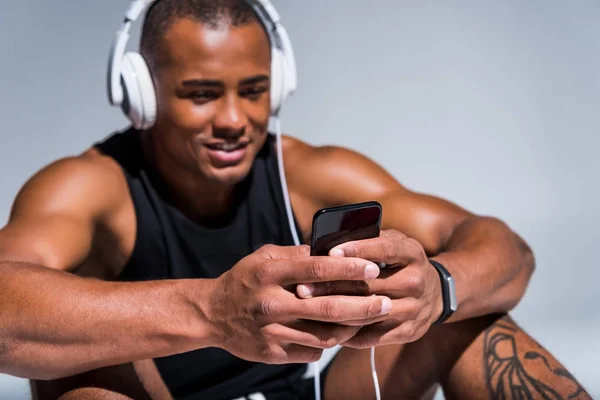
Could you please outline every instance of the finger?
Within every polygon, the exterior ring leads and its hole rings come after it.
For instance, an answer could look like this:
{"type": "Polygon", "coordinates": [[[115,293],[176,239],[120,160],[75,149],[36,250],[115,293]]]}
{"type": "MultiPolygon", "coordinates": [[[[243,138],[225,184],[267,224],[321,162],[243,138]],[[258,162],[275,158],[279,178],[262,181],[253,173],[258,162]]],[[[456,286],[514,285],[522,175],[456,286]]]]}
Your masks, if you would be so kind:
{"type": "Polygon", "coordinates": [[[346,242],[365,239],[379,236],[380,233],[378,225],[371,225],[366,227],[354,230],[344,230],[338,231],[319,237],[314,244],[315,255],[326,255],[331,248],[346,242]]]}
{"type": "Polygon", "coordinates": [[[365,296],[370,294],[369,285],[366,281],[358,280],[353,281],[335,281],[300,284],[296,286],[296,293],[301,298],[306,298],[334,295],[350,295],[365,296]]]}
{"type": "Polygon", "coordinates": [[[270,244],[268,244],[261,247],[256,252],[267,258],[276,260],[291,259],[301,257],[305,257],[310,255],[310,248],[308,245],[288,246],[281,246],[270,244]]]}
{"type": "Polygon", "coordinates": [[[360,325],[363,326],[377,324],[383,321],[391,321],[396,325],[417,319],[422,309],[421,303],[416,298],[405,298],[407,299],[392,300],[392,310],[387,314],[376,317],[368,320],[345,321],[339,324],[350,326],[356,326],[360,325]]]}
{"type": "Polygon", "coordinates": [[[388,297],[382,296],[368,296],[364,297],[344,296],[327,296],[325,297],[317,297],[306,299],[295,299],[287,304],[286,310],[289,315],[297,318],[315,321],[332,322],[357,321],[366,321],[379,316],[388,314],[392,308],[392,302],[388,297]]]}
{"type": "Polygon", "coordinates": [[[263,351],[263,358],[259,361],[269,364],[309,363],[316,362],[321,358],[324,349],[309,347],[293,343],[288,344],[274,345],[270,346],[263,351]]]}
{"type": "Polygon", "coordinates": [[[362,326],[347,326],[336,324],[314,321],[298,320],[286,325],[279,325],[278,334],[283,342],[292,343],[314,348],[327,349],[331,348],[352,338],[359,330],[362,326]]]}
{"type": "Polygon", "coordinates": [[[321,296],[338,295],[350,295],[365,296],[375,294],[388,296],[393,298],[398,296],[398,288],[402,289],[402,280],[395,277],[394,280],[387,279],[399,273],[400,269],[382,269],[379,275],[376,279],[347,281],[334,281],[297,284],[296,289],[296,293],[301,298],[308,298],[321,296]]]}
{"type": "Polygon", "coordinates": [[[269,269],[260,275],[262,276],[268,276],[272,282],[276,282],[282,285],[289,285],[293,284],[345,280],[358,280],[373,279],[379,275],[380,271],[379,267],[373,263],[362,259],[347,257],[349,258],[321,256],[316,256],[312,257],[305,257],[292,260],[282,260],[276,261],[265,267],[269,269]]]}
{"type": "Polygon", "coordinates": [[[423,336],[417,330],[417,325],[415,321],[410,320],[399,324],[392,321],[385,321],[364,327],[354,336],[342,345],[346,347],[361,349],[390,344],[403,344],[412,342],[423,336]]]}
{"type": "Polygon", "coordinates": [[[393,330],[398,327],[398,324],[393,321],[383,321],[361,328],[359,332],[347,341],[342,344],[343,346],[358,349],[364,349],[392,343],[399,344],[393,341],[393,330]]]}
{"type": "Polygon", "coordinates": [[[329,254],[333,256],[356,257],[368,260],[377,263],[396,264],[402,266],[406,265],[418,258],[422,252],[422,247],[415,241],[400,234],[394,235],[385,235],[375,238],[347,242],[334,247],[329,254]]]}

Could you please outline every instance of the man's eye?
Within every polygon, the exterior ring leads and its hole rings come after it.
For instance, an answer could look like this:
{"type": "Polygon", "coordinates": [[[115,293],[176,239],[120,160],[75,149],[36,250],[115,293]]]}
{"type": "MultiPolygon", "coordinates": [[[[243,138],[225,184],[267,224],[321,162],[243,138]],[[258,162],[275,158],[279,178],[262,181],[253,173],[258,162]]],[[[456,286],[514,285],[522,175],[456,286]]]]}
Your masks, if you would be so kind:
{"type": "Polygon", "coordinates": [[[217,94],[213,92],[205,91],[195,91],[190,94],[190,97],[197,98],[209,99],[216,98],[217,96],[217,94]]]}
{"type": "Polygon", "coordinates": [[[250,87],[252,88],[247,88],[240,91],[240,95],[244,97],[254,98],[258,98],[261,94],[266,92],[268,88],[264,87],[250,87]]]}
{"type": "Polygon", "coordinates": [[[219,94],[215,92],[211,91],[205,91],[199,90],[201,91],[195,91],[188,93],[186,97],[190,98],[194,103],[203,104],[209,102],[217,98],[218,98],[219,94]]]}

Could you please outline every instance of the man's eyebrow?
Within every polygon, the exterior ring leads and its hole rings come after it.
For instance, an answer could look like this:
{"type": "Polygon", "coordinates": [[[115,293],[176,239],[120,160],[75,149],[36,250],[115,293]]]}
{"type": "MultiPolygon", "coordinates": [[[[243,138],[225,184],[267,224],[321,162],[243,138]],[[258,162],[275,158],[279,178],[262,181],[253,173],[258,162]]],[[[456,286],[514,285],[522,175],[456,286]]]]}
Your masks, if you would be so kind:
{"type": "Polygon", "coordinates": [[[265,75],[258,75],[250,77],[249,77],[242,80],[241,84],[248,85],[260,83],[265,82],[269,80],[269,76],[265,75]]]}
{"type": "MultiPolygon", "coordinates": [[[[194,87],[198,86],[207,87],[219,87],[224,86],[222,82],[218,80],[204,79],[190,79],[182,81],[182,86],[187,87],[194,87]]],[[[265,82],[269,80],[269,76],[265,75],[256,75],[243,79],[241,82],[242,85],[250,85],[265,82]]]]}
{"type": "Polygon", "coordinates": [[[218,87],[223,86],[221,82],[217,80],[201,79],[190,79],[182,82],[182,86],[187,87],[202,86],[207,87],[205,86],[214,87],[218,87]]]}

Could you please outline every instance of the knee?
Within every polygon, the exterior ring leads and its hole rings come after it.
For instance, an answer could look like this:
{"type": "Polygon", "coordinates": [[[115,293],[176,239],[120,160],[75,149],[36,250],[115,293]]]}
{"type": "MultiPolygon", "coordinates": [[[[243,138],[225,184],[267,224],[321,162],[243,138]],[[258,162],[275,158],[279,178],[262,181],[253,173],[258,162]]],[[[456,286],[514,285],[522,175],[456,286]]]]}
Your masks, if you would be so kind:
{"type": "Polygon", "coordinates": [[[502,321],[506,321],[514,324],[514,322],[508,313],[500,313],[498,314],[489,314],[454,322],[449,322],[439,325],[432,326],[428,334],[437,335],[457,335],[462,336],[466,335],[470,336],[482,332],[496,324],[502,321]]]}
{"type": "Polygon", "coordinates": [[[87,387],[89,388],[79,388],[68,392],[59,397],[58,400],[131,400],[131,398],[122,394],[112,391],[106,389],[87,387]]]}
{"type": "Polygon", "coordinates": [[[512,319],[506,312],[501,314],[490,314],[469,319],[432,326],[430,330],[424,338],[430,345],[434,347],[436,352],[443,352],[449,354],[459,354],[467,348],[479,338],[499,324],[504,323],[516,327],[516,323],[512,319]]]}

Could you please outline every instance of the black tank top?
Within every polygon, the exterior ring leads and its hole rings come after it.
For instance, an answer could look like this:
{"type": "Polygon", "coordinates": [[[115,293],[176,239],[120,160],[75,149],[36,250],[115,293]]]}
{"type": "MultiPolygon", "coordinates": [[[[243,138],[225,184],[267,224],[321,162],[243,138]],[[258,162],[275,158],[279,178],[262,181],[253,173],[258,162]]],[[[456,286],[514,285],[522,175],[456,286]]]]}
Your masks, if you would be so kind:
{"type": "MultiPolygon", "coordinates": [[[[137,220],[137,231],[133,253],[118,279],[122,281],[137,281],[167,279],[216,278],[232,267],[241,259],[265,244],[293,245],[280,184],[274,136],[270,135],[256,158],[250,174],[237,188],[239,202],[227,226],[211,229],[198,225],[187,218],[169,202],[160,179],[143,155],[140,132],[132,129],[111,136],[95,146],[103,153],[113,158],[121,165],[128,183],[134,206],[137,220]]],[[[297,381],[306,370],[306,364],[270,365],[245,361],[219,348],[206,348],[197,351],[155,359],[158,370],[173,396],[179,399],[230,399],[297,381]]]]}

